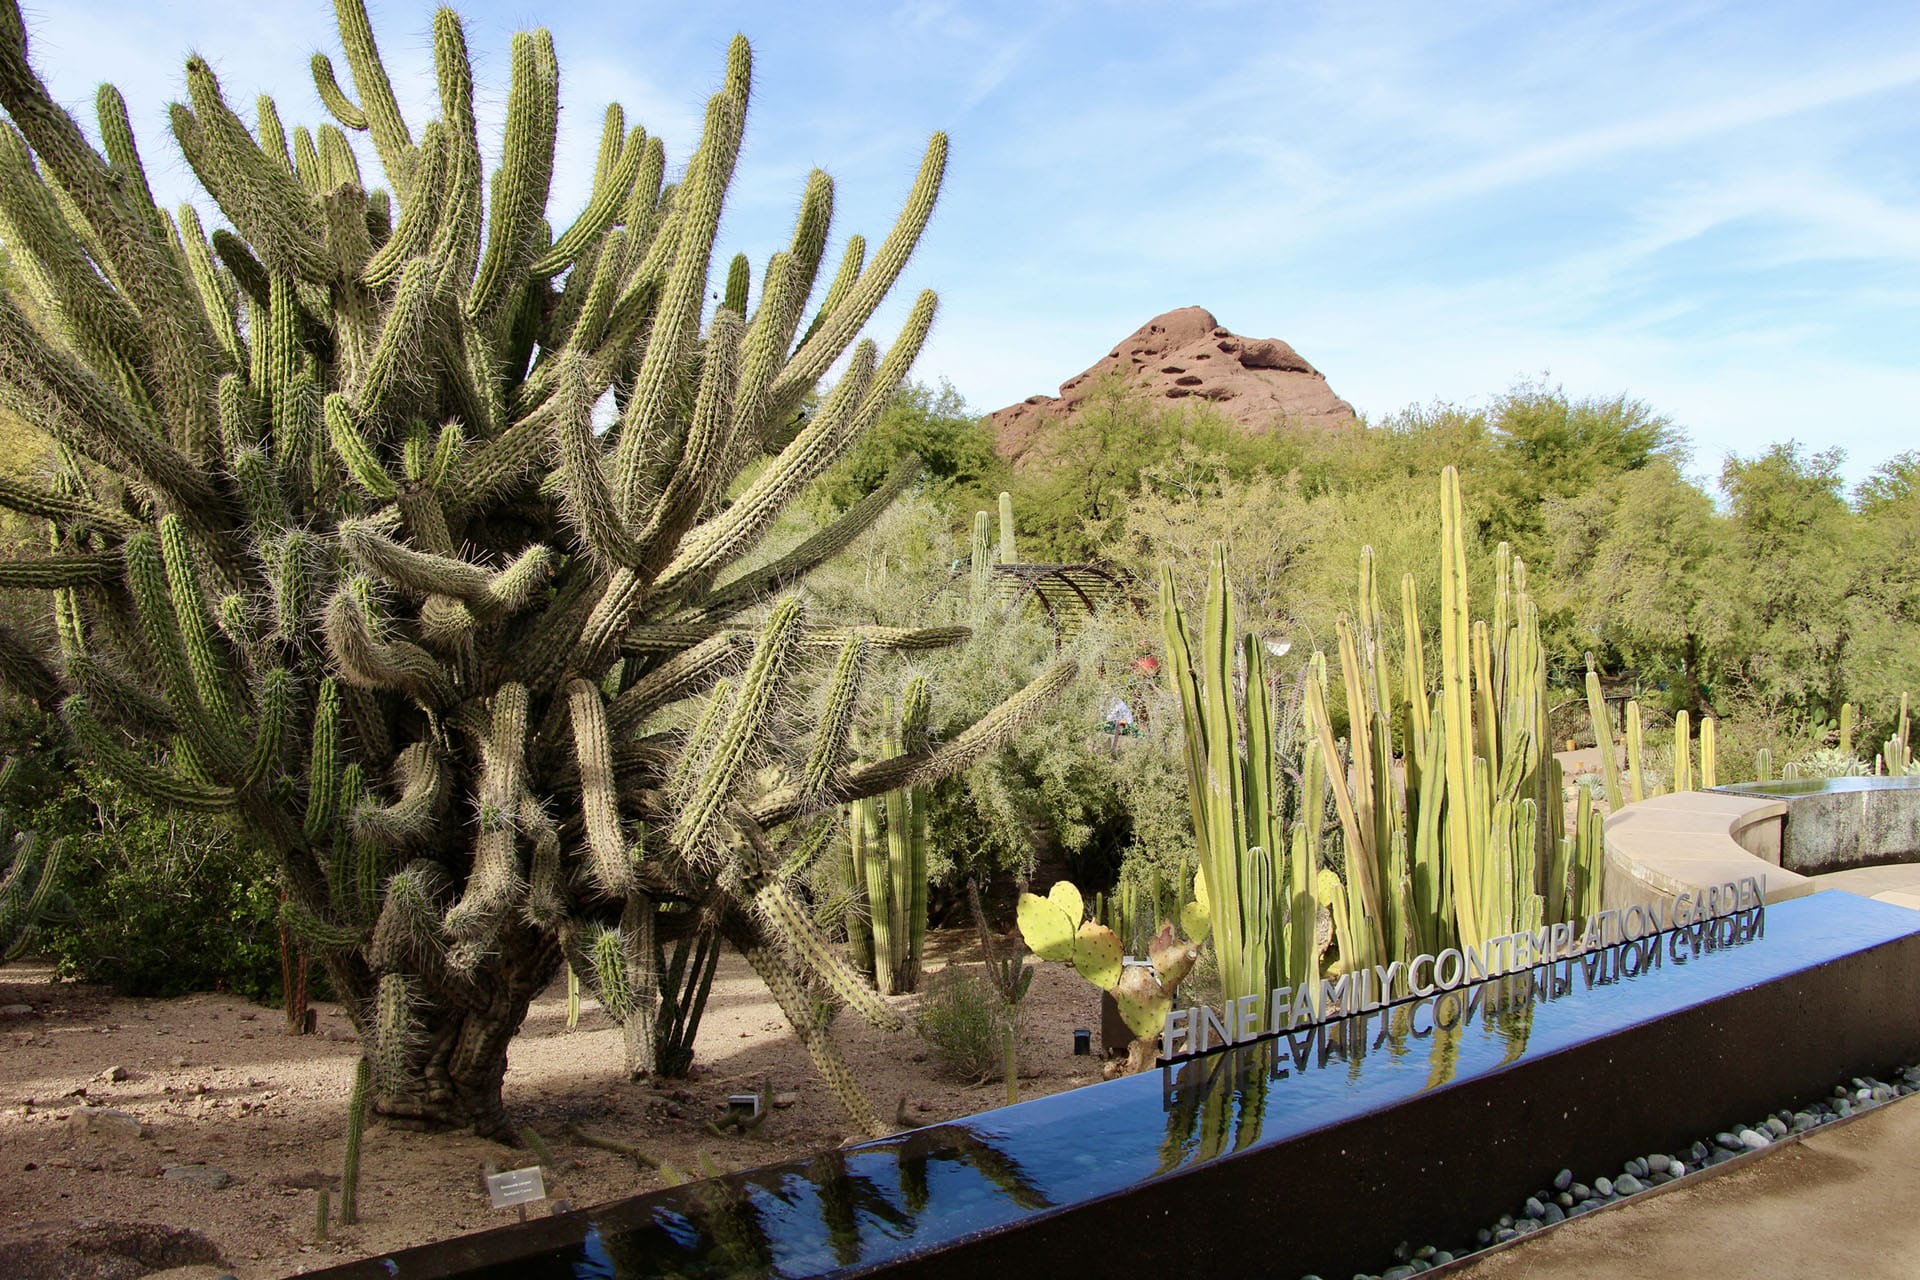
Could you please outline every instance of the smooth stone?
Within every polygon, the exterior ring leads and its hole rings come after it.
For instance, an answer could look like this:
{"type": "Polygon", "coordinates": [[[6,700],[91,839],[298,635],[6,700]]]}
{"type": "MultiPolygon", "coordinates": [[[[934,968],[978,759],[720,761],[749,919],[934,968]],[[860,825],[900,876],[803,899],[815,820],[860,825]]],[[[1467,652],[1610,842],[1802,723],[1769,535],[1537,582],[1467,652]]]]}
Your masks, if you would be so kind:
{"type": "Polygon", "coordinates": [[[1875,1101],[1888,1101],[1895,1095],[1893,1089],[1881,1083],[1872,1087],[1871,1096],[1875,1101]]]}
{"type": "Polygon", "coordinates": [[[1673,1162],[1670,1157],[1664,1154],[1655,1154],[1647,1158],[1648,1171],[1654,1174],[1668,1173],[1673,1162]]]}
{"type": "Polygon", "coordinates": [[[1650,1172],[1650,1166],[1646,1160],[1637,1157],[1625,1163],[1625,1171],[1628,1175],[1638,1178],[1645,1178],[1650,1172]]]}
{"type": "Polygon", "coordinates": [[[1715,1142],[1720,1148],[1733,1151],[1743,1150],[1743,1143],[1737,1134],[1724,1131],[1715,1135],[1715,1142]]]}
{"type": "Polygon", "coordinates": [[[1504,1243],[1517,1238],[1520,1233],[1512,1227],[1502,1228],[1494,1234],[1494,1243],[1504,1243]]]}
{"type": "Polygon", "coordinates": [[[1492,1242],[1493,1232],[1487,1228],[1479,1228],[1476,1232],[1476,1240],[1479,1245],[1486,1246],[1492,1242]]]}
{"type": "Polygon", "coordinates": [[[1769,1117],[1765,1126],[1775,1139],[1787,1136],[1789,1129],[1789,1125],[1778,1117],[1769,1117]]]}
{"type": "Polygon", "coordinates": [[[1523,1212],[1528,1219],[1539,1219],[1545,1217],[1546,1207],[1538,1198],[1529,1197],[1525,1203],[1523,1212]]]}
{"type": "Polygon", "coordinates": [[[1575,1183],[1571,1189],[1571,1193],[1576,1202],[1592,1198],[1593,1193],[1590,1187],[1583,1183],[1575,1183]]]}
{"type": "Polygon", "coordinates": [[[1523,1220],[1516,1223],[1513,1229],[1517,1235],[1525,1235],[1530,1234],[1540,1229],[1540,1223],[1532,1220],[1523,1220]]]}
{"type": "Polygon", "coordinates": [[[1435,1246],[1429,1245],[1424,1245],[1414,1252],[1414,1261],[1419,1261],[1423,1260],[1430,1261],[1438,1251],[1435,1246]]]}
{"type": "Polygon", "coordinates": [[[1600,1177],[1595,1180],[1593,1187],[1596,1196],[1602,1199],[1610,1198],[1613,1194],[1613,1181],[1606,1177],[1600,1177]]]}
{"type": "Polygon", "coordinates": [[[83,1107],[72,1111],[69,1123],[72,1129],[80,1133],[99,1133],[141,1137],[149,1136],[150,1130],[138,1118],[127,1112],[108,1108],[83,1107]]]}
{"type": "Polygon", "coordinates": [[[1601,1207],[1605,1202],[1596,1198],[1588,1198],[1580,1202],[1572,1212],[1576,1214],[1589,1213],[1601,1207]]]}
{"type": "Polygon", "coordinates": [[[221,1190],[233,1184],[236,1180],[229,1172],[216,1166],[201,1164],[186,1164],[166,1167],[161,1174],[164,1179],[199,1187],[208,1190],[221,1190]]]}
{"type": "Polygon", "coordinates": [[[1645,1189],[1639,1178],[1630,1173],[1622,1175],[1614,1184],[1615,1194],[1619,1196],[1628,1196],[1636,1194],[1645,1189]]]}
{"type": "Polygon", "coordinates": [[[1739,1134],[1741,1144],[1748,1150],[1760,1150],[1771,1144],[1769,1138],[1751,1129],[1742,1129],[1739,1134]]]}
{"type": "Polygon", "coordinates": [[[1556,1192],[1567,1192],[1572,1184],[1573,1178],[1570,1169],[1563,1168],[1555,1175],[1552,1185],[1556,1192]]]}
{"type": "Polygon", "coordinates": [[[1686,1175],[1687,1171],[1687,1165],[1683,1162],[1676,1160],[1671,1163],[1669,1172],[1672,1177],[1677,1179],[1686,1175]]]}
{"type": "Polygon", "coordinates": [[[1402,1264],[1391,1268],[1382,1274],[1381,1280],[1408,1280],[1418,1272],[1410,1265],[1402,1264]]]}
{"type": "Polygon", "coordinates": [[[1450,1251],[1444,1250],[1437,1250],[1432,1257],[1432,1261],[1435,1267],[1442,1266],[1455,1260],[1455,1256],[1450,1251]]]}
{"type": "Polygon", "coordinates": [[[1541,1220],[1546,1225],[1554,1225],[1566,1221],[1566,1215],[1557,1204],[1549,1204],[1545,1209],[1541,1220]]]}
{"type": "Polygon", "coordinates": [[[1689,1158],[1693,1163],[1697,1164],[1705,1160],[1709,1150],[1703,1142],[1695,1141],[1689,1149],[1689,1158]]]}
{"type": "Polygon", "coordinates": [[[1432,1264],[1422,1259],[1416,1258],[1410,1264],[1414,1272],[1418,1274],[1432,1270],[1432,1264]]]}
{"type": "Polygon", "coordinates": [[[1848,1100],[1843,1098],[1837,1101],[1834,1107],[1835,1114],[1840,1117],[1845,1117],[1850,1116],[1853,1112],[1853,1106],[1848,1100]]]}
{"type": "Polygon", "coordinates": [[[1562,1192],[1554,1198],[1556,1204],[1562,1209],[1568,1209],[1576,1202],[1576,1198],[1569,1192],[1562,1192]]]}

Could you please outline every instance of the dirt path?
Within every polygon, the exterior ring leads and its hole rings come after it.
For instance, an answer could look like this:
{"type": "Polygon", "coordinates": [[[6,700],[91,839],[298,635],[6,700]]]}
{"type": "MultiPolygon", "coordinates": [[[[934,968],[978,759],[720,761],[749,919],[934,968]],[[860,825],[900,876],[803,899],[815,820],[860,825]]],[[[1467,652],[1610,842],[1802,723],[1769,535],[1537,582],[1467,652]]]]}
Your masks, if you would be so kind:
{"type": "MultiPolygon", "coordinates": [[[[54,982],[46,969],[17,964],[0,969],[0,1244],[35,1222],[141,1221],[194,1229],[212,1242],[240,1280],[264,1280],[501,1224],[512,1216],[490,1210],[481,1186],[482,1171],[534,1163],[525,1153],[467,1135],[425,1135],[370,1126],[363,1147],[359,1226],[332,1226],[324,1243],[315,1234],[316,1185],[336,1186],[343,1158],[345,1111],[357,1049],[338,1008],[319,1004],[319,1034],[288,1038],[278,1012],[219,994],[162,1001],[113,998],[96,988],[54,982]],[[220,1188],[218,1174],[166,1173],[166,1169],[210,1165],[233,1180],[220,1188]],[[130,1122],[75,1114],[86,1106],[123,1112],[130,1122]]],[[[728,955],[716,976],[692,1079],[651,1085],[622,1082],[620,1034],[588,999],[576,1030],[566,1029],[564,983],[537,1001],[512,1051],[504,1098],[517,1124],[532,1125],[551,1146],[562,1169],[555,1193],[578,1207],[658,1188],[663,1180],[625,1157],[572,1142],[562,1133],[568,1122],[619,1137],[696,1177],[708,1161],[724,1170],[756,1166],[830,1147],[854,1136],[845,1115],[819,1082],[766,991],[738,957],[728,955]],[[754,1091],[762,1083],[799,1096],[750,1135],[718,1137],[707,1129],[730,1092],[754,1091]]],[[[991,1108],[1005,1097],[1001,1082],[971,1086],[940,1079],[924,1044],[913,1036],[886,1036],[845,1015],[835,1022],[835,1039],[880,1111],[921,1126],[991,1108]]],[[[1071,1056],[1072,1028],[1098,1026],[1097,993],[1064,965],[1041,965],[1023,1012],[1022,1095],[1038,1096],[1098,1080],[1099,1059],[1071,1056]]],[[[976,959],[970,932],[931,937],[929,968],[976,959]]],[[[0,1246],[0,1280],[45,1274],[26,1252],[0,1246]]],[[[900,997],[895,1005],[910,1018],[919,997],[900,997]]]]}

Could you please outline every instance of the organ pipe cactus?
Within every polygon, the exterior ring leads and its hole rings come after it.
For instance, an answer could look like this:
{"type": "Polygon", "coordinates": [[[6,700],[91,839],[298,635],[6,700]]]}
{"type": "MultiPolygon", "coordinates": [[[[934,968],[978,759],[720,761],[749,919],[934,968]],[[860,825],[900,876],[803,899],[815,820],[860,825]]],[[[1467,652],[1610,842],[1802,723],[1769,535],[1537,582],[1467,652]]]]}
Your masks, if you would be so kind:
{"type": "Polygon", "coordinates": [[[314,82],[336,125],[288,136],[270,98],[249,128],[205,59],[190,58],[172,137],[220,218],[155,206],[121,95],[100,91],[98,150],[33,70],[18,4],[0,8],[0,230],[35,308],[0,295],[0,402],[56,441],[58,473],[49,486],[0,485],[0,502],[48,522],[52,552],[0,568],[0,581],[45,601],[57,648],[0,630],[0,673],[23,694],[61,709],[72,735],[98,765],[157,802],[231,815],[279,861],[289,924],[323,967],[366,1043],[378,1115],[510,1134],[499,1096],[508,1045],[534,996],[570,962],[626,1028],[630,1070],[646,1074],[684,1052],[720,936],[745,950],[860,1123],[880,1127],[834,1050],[811,992],[831,992],[883,1026],[894,1020],[816,932],[786,875],[790,852],[840,806],[960,770],[1019,730],[1071,674],[1061,665],[964,732],[856,767],[808,701],[832,702],[832,657],[860,636],[874,652],[951,643],[965,631],[855,633],[811,620],[792,588],[876,517],[916,474],[911,460],[841,519],[786,553],[739,570],[782,511],[878,418],[922,345],[936,300],[922,293],[887,350],[859,336],[911,255],[940,189],[947,140],[935,134],[894,229],[870,256],[857,236],[817,305],[835,186],[819,171],[807,178],[793,235],[757,274],[730,267],[720,304],[709,308],[713,247],[748,113],[752,56],[736,38],[692,156],[670,176],[662,143],[610,107],[587,206],[571,217],[549,210],[560,78],[547,32],[513,37],[498,169],[483,172],[472,66],[460,17],[442,8],[432,22],[437,116],[421,128],[403,118],[361,0],[336,0],[347,78],[318,55],[314,82]],[[365,135],[383,179],[364,169],[342,130],[365,135]],[[809,414],[801,409],[823,374],[844,370],[809,414]]]}
{"type": "MultiPolygon", "coordinates": [[[[918,987],[927,923],[928,861],[931,797],[927,788],[909,787],[855,802],[849,813],[857,880],[865,892],[866,914],[849,916],[849,932],[866,932],[854,948],[855,954],[868,961],[879,993],[886,995],[914,992],[918,987]]],[[[928,733],[929,689],[925,677],[917,677],[908,684],[897,729],[883,741],[882,751],[898,753],[924,745],[928,733]]]]}

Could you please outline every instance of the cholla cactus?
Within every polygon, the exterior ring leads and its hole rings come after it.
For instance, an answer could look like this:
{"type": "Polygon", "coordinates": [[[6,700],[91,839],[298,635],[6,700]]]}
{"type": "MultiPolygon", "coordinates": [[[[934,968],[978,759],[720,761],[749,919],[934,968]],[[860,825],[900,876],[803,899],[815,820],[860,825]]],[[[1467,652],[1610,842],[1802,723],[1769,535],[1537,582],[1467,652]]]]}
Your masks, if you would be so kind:
{"type": "MultiPolygon", "coordinates": [[[[562,225],[545,221],[558,111],[558,66],[546,31],[515,35],[500,169],[484,180],[466,38],[452,10],[433,20],[440,116],[416,131],[400,115],[361,0],[336,0],[352,94],[320,55],[313,76],[334,123],[288,131],[267,97],[249,128],[200,57],[186,63],[189,102],[172,107],[173,138],[228,226],[155,207],[122,98],[109,85],[98,96],[100,154],[32,71],[19,8],[5,0],[0,33],[0,229],[35,305],[0,296],[0,400],[57,442],[58,474],[47,488],[0,482],[0,503],[48,521],[52,554],[0,566],[0,585],[49,592],[58,652],[0,634],[0,672],[29,696],[61,704],[70,731],[97,763],[156,800],[235,816],[280,859],[290,920],[352,1010],[373,1062],[381,1114],[499,1133],[506,1048],[532,998],[569,960],[628,1027],[633,1069],[653,1070],[657,1028],[684,1035],[687,1011],[662,998],[662,953],[688,938],[725,936],[751,954],[856,1112],[870,1118],[802,989],[835,992],[879,1023],[893,1018],[825,944],[782,878],[787,842],[835,806],[961,768],[1014,732],[1067,675],[1057,670],[959,736],[859,768],[804,709],[808,697],[856,698],[816,678],[856,636],[810,622],[793,585],[865,527],[913,477],[904,467],[838,523],[784,555],[728,577],[787,505],[877,418],[922,345],[935,303],[922,293],[886,353],[858,334],[902,270],[933,207],[947,146],[936,134],[897,224],[872,256],[855,236],[815,308],[835,188],[819,171],[808,178],[791,244],[770,257],[751,306],[747,263],[730,266],[723,302],[705,310],[714,241],[748,109],[750,51],[736,39],[694,155],[671,183],[662,144],[609,107],[588,206],[562,225]],[[387,187],[366,178],[343,130],[368,133],[387,187]],[[843,355],[845,372],[809,414],[805,398],[843,355]],[[705,698],[706,714],[675,716],[680,702],[705,698]]],[[[951,631],[859,636],[873,650],[951,642],[951,631]]]]}

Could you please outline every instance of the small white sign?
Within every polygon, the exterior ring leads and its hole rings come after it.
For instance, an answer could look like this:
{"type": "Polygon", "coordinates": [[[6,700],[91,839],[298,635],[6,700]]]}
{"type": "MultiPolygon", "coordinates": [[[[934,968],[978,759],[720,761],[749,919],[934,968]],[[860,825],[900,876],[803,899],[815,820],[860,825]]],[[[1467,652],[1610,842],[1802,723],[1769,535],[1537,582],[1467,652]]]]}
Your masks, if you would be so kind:
{"type": "Polygon", "coordinates": [[[536,1166],[489,1175],[486,1181],[493,1209],[503,1209],[545,1199],[546,1195],[541,1167],[536,1166]]]}

